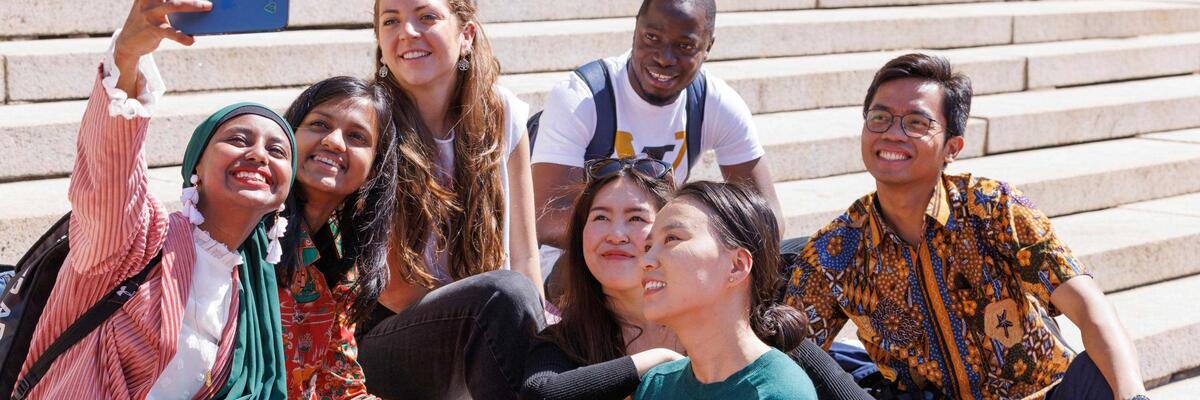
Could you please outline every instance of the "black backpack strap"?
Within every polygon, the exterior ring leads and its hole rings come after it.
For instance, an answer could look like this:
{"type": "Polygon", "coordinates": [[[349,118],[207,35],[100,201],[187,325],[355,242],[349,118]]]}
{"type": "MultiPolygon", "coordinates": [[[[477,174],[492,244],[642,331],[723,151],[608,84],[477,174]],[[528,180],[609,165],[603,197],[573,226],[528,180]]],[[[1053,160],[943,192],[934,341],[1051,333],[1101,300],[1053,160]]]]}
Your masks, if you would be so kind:
{"type": "Polygon", "coordinates": [[[707,84],[705,72],[701,70],[687,89],[687,99],[686,110],[687,120],[685,132],[688,162],[688,173],[690,174],[692,168],[700,158],[702,147],[702,130],[706,98],[707,84]]]}
{"type": "Polygon", "coordinates": [[[56,359],[89,334],[110,317],[134,296],[141,285],[152,270],[160,263],[162,256],[161,248],[154,258],[138,273],[122,282],[99,301],[91,307],[69,326],[62,333],[33,364],[22,379],[17,383],[11,400],[22,400],[42,378],[56,359]]]}
{"type": "Polygon", "coordinates": [[[603,60],[596,60],[577,68],[574,72],[589,86],[596,109],[596,123],[593,135],[586,149],[584,159],[589,160],[611,157],[614,150],[614,145],[617,128],[616,103],[615,96],[611,82],[609,71],[603,60]]]}
{"type": "Polygon", "coordinates": [[[544,111],[538,111],[529,118],[526,123],[527,133],[529,140],[529,145],[530,153],[532,156],[534,147],[536,143],[537,136],[540,125],[540,119],[544,111]]]}

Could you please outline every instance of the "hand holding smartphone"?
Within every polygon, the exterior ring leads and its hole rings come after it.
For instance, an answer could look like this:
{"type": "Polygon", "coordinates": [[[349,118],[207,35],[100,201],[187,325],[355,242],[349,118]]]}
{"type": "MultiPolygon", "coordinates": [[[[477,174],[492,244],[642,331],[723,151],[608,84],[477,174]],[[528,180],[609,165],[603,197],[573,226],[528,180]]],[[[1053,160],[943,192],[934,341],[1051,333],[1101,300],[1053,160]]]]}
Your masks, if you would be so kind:
{"type": "Polygon", "coordinates": [[[212,0],[212,9],[207,12],[187,12],[171,13],[168,18],[172,27],[188,35],[208,35],[238,33],[279,31],[286,27],[288,20],[288,0],[212,0]]]}

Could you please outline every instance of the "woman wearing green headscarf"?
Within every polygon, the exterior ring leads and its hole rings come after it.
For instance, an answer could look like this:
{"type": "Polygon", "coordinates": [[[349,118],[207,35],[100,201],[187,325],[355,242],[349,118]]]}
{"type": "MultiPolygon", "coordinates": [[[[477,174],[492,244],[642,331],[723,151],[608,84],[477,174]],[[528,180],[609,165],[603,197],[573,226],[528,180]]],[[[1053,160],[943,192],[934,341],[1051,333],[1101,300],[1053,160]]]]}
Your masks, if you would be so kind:
{"type": "Polygon", "coordinates": [[[70,251],[34,335],[21,375],[25,376],[33,363],[72,322],[121,282],[147,268],[152,268],[131,299],[105,322],[58,357],[26,397],[57,399],[285,399],[284,357],[277,282],[272,263],[280,259],[280,241],[287,224],[276,219],[293,181],[295,145],[290,127],[279,115],[260,105],[245,102],[228,106],[213,114],[196,129],[188,145],[182,169],[184,211],[168,215],[159,200],[149,193],[148,171],[143,148],[151,112],[164,87],[150,54],[165,37],[189,46],[194,40],[170,27],[166,14],[209,10],[212,3],[200,1],[138,0],[101,66],[80,127],[77,156],[69,191],[73,212],[70,228],[70,251]],[[161,262],[151,262],[161,251],[161,262]]]}

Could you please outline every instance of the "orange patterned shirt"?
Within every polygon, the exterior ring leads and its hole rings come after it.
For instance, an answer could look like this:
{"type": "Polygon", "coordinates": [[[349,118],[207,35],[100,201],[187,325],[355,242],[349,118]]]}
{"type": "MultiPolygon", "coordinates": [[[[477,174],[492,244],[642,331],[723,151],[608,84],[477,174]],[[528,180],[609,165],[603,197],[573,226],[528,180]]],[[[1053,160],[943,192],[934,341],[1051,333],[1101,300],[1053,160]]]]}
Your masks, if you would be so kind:
{"type": "MultiPolygon", "coordinates": [[[[312,239],[301,222],[300,246],[297,250],[297,259],[302,266],[279,293],[286,359],[288,399],[374,399],[366,392],[364,375],[357,361],[357,345],[354,337],[355,325],[347,313],[348,306],[352,301],[353,273],[347,274],[331,289],[315,263],[320,256],[312,239]]],[[[336,225],[332,219],[327,226],[335,237],[334,242],[340,242],[336,225]]],[[[335,243],[335,250],[340,251],[340,243],[335,243]]]]}
{"type": "Polygon", "coordinates": [[[927,208],[923,240],[916,247],[904,241],[883,221],[874,192],[862,198],[809,240],[791,271],[786,303],[807,313],[814,339],[828,347],[847,320],[854,320],[861,341],[886,378],[906,389],[929,389],[960,399],[1040,398],[1061,379],[1074,355],[1062,340],[1051,317],[1059,313],[1050,303],[1050,295],[1059,284],[1087,271],[1055,234],[1046,215],[1036,209],[1017,189],[1003,182],[964,175],[943,175],[927,208]]]}

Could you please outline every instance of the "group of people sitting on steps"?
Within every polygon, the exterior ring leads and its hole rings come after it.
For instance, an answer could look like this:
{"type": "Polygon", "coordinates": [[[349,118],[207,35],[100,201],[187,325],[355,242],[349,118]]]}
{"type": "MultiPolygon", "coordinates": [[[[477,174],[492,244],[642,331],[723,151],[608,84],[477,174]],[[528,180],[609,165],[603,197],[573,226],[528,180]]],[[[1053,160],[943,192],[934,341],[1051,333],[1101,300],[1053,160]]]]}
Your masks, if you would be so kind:
{"type": "MultiPolygon", "coordinates": [[[[148,270],[135,295],[100,326],[63,352],[24,394],[32,399],[444,399],[871,399],[1145,399],[1135,348],[1087,268],[1056,235],[1047,216],[1014,186],[984,177],[944,172],[963,150],[972,94],[971,82],[942,57],[908,53],[881,66],[865,94],[860,142],[862,162],[876,186],[816,233],[791,232],[750,109],[735,90],[701,68],[717,39],[715,0],[644,0],[628,52],[584,65],[552,89],[540,114],[530,120],[530,106],[497,82],[502,70],[471,0],[376,0],[373,9],[377,70],[371,80],[337,76],[309,86],[282,114],[256,103],[235,103],[209,116],[192,133],[182,161],[182,211],[171,213],[151,191],[144,141],[166,87],[151,55],[164,39],[191,46],[195,39],[171,28],[167,13],[210,11],[205,0],[137,0],[99,65],[81,125],[69,192],[71,249],[31,341],[23,375],[74,320],[122,281],[148,270]],[[1086,352],[1067,346],[1052,317],[1064,314],[1080,328],[1086,352]],[[688,181],[709,149],[725,182],[688,181]],[[857,327],[856,345],[836,338],[849,320],[857,327]],[[799,250],[781,251],[781,238],[807,236],[789,241],[799,250]]],[[[305,68],[309,60],[295,59],[272,68],[305,68]]]]}

